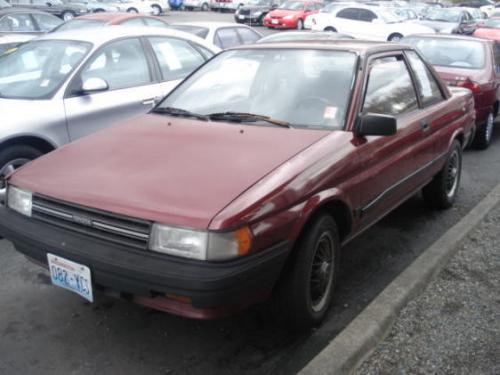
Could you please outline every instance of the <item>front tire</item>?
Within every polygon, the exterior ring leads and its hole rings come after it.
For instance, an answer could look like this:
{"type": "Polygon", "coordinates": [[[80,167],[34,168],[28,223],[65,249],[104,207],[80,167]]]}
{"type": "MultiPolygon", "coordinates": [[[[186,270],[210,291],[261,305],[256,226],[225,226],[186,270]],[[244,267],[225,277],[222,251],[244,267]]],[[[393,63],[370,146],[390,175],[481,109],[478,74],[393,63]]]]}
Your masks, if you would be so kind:
{"type": "Polygon", "coordinates": [[[493,135],[494,127],[494,123],[495,117],[492,110],[487,117],[487,121],[478,128],[475,135],[474,140],[474,145],[479,149],[483,150],[489,147],[493,135]]]}
{"type": "Polygon", "coordinates": [[[160,6],[158,5],[152,5],[151,7],[153,11],[153,15],[155,16],[159,16],[162,12],[162,10],[160,6]]]}
{"type": "Polygon", "coordinates": [[[127,9],[127,12],[130,13],[137,14],[139,13],[137,9],[135,8],[131,8],[127,9]]]}
{"type": "Polygon", "coordinates": [[[7,147],[0,152],[0,202],[2,205],[5,201],[6,189],[5,177],[15,170],[28,162],[37,158],[42,155],[42,152],[32,146],[26,145],[15,145],[7,147]]]}
{"type": "Polygon", "coordinates": [[[203,11],[207,11],[209,10],[209,6],[208,3],[203,3],[201,7],[202,12],[203,11]]]}
{"type": "Polygon", "coordinates": [[[337,30],[333,27],[329,26],[325,28],[324,31],[331,32],[337,32],[337,30]]]}
{"type": "Polygon", "coordinates": [[[430,183],[423,188],[423,196],[426,201],[432,208],[439,209],[445,209],[452,206],[456,198],[458,192],[461,174],[462,164],[462,145],[456,140],[454,140],[445,164],[441,171],[436,175],[430,183]]]}
{"type": "Polygon", "coordinates": [[[275,302],[277,306],[277,312],[279,319],[284,319],[288,326],[295,331],[306,331],[321,323],[324,318],[331,303],[334,288],[339,266],[340,244],[337,226],[334,220],[331,216],[323,214],[310,223],[296,244],[290,263],[285,270],[284,274],[277,287],[275,302]]]}
{"type": "Polygon", "coordinates": [[[66,11],[62,14],[62,18],[65,22],[70,20],[74,18],[75,18],[76,14],[70,11],[66,11]]]}

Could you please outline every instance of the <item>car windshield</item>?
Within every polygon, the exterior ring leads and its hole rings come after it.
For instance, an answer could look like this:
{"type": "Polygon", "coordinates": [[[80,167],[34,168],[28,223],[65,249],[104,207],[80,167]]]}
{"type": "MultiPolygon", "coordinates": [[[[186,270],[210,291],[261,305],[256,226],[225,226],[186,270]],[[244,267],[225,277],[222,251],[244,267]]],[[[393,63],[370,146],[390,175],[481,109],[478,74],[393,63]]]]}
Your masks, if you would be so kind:
{"type": "Polygon", "coordinates": [[[398,18],[391,12],[393,11],[383,9],[379,9],[381,10],[378,10],[378,14],[382,20],[386,23],[395,23],[399,22],[398,18]]]}
{"type": "Polygon", "coordinates": [[[483,25],[483,27],[490,28],[500,28],[500,17],[499,19],[495,19],[491,18],[490,19],[486,19],[483,25]]]}
{"type": "Polygon", "coordinates": [[[264,6],[269,5],[271,4],[271,0],[250,0],[248,3],[248,5],[255,6],[264,6]]]}
{"type": "Polygon", "coordinates": [[[459,22],[459,20],[461,12],[460,10],[448,9],[433,9],[427,13],[424,17],[423,19],[426,20],[442,22],[459,22]]]}
{"type": "Polygon", "coordinates": [[[483,43],[479,41],[469,40],[454,40],[450,38],[430,38],[408,37],[402,41],[419,49],[429,62],[434,65],[458,68],[475,69],[480,69],[484,67],[485,63],[485,52],[483,43]]]}
{"type": "Polygon", "coordinates": [[[204,39],[208,35],[209,29],[204,27],[199,26],[183,25],[170,25],[167,27],[177,30],[186,32],[195,35],[204,39]]]}
{"type": "Polygon", "coordinates": [[[287,1],[279,7],[279,9],[290,10],[295,10],[300,11],[298,10],[303,10],[305,6],[304,2],[298,1],[287,1]]]}
{"type": "Polygon", "coordinates": [[[26,43],[11,52],[0,56],[0,97],[5,98],[30,99],[47,99],[52,97],[57,89],[61,86],[91,48],[91,44],[82,42],[58,40],[40,40],[26,43]]]}
{"type": "Polygon", "coordinates": [[[95,20],[73,19],[62,24],[53,31],[62,31],[73,30],[104,26],[106,24],[102,21],[95,20]]]}
{"type": "Polygon", "coordinates": [[[275,121],[298,127],[339,130],[343,128],[354,75],[357,57],[354,53],[341,51],[265,49],[227,51],[217,56],[186,80],[166,98],[154,111],[159,112],[167,112],[171,109],[182,111],[212,119],[214,114],[223,122],[224,115],[239,114],[266,117],[275,121]]]}

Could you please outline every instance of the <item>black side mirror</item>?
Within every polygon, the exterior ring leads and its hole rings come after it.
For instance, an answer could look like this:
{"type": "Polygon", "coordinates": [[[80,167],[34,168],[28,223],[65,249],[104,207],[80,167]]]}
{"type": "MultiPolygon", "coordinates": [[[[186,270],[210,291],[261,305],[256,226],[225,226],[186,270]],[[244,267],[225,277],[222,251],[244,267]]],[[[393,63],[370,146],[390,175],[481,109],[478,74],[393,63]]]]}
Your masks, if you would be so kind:
{"type": "Polygon", "coordinates": [[[358,123],[356,129],[356,136],[390,136],[396,134],[397,130],[397,121],[395,117],[387,115],[369,113],[363,115],[358,119],[358,123]]]}

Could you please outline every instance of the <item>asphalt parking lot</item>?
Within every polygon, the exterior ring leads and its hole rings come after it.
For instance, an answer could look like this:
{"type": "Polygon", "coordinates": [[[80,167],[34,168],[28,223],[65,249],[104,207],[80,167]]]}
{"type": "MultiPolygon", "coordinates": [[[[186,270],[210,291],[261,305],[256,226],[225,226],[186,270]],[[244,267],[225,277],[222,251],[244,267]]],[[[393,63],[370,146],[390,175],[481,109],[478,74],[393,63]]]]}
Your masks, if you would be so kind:
{"type": "MultiPolygon", "coordinates": [[[[228,319],[208,322],[199,322],[168,315],[100,295],[95,304],[90,304],[64,290],[51,286],[47,273],[13,250],[9,242],[0,240],[0,374],[135,374],[139,373],[160,374],[288,374],[298,371],[359,313],[384,287],[447,229],[459,220],[498,183],[500,174],[500,134],[499,130],[487,152],[471,150],[465,153],[461,188],[458,201],[452,209],[442,212],[428,210],[419,196],[414,197],[344,249],[339,285],[332,308],[322,327],[306,336],[292,335],[278,327],[268,318],[266,306],[257,307],[228,319]]],[[[181,22],[187,20],[205,20],[232,21],[232,13],[171,12],[166,16],[170,22],[181,22]]],[[[270,30],[257,28],[267,34],[270,30]]]]}

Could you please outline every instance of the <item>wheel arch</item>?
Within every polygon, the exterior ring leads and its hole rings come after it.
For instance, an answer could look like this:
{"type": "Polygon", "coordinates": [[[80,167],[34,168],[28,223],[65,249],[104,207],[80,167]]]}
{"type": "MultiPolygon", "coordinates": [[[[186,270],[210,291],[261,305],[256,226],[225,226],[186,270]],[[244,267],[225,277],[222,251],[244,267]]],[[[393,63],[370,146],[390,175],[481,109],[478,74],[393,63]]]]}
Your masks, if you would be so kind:
{"type": "Polygon", "coordinates": [[[58,147],[42,137],[34,135],[19,135],[14,137],[3,140],[0,144],[0,148],[3,149],[15,145],[28,145],[36,148],[45,154],[54,150],[58,147]]]}

